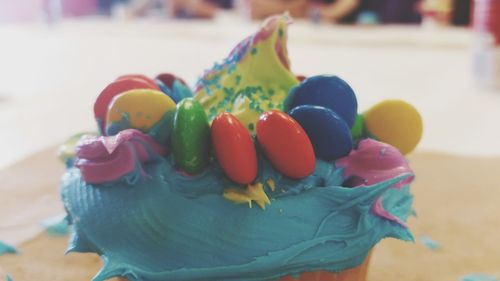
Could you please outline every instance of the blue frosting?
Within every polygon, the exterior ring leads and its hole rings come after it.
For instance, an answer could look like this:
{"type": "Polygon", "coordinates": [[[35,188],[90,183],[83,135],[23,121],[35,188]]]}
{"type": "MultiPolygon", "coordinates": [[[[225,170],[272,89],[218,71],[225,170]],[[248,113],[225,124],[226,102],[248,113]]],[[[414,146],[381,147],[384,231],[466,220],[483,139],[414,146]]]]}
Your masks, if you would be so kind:
{"type": "Polygon", "coordinates": [[[52,237],[60,236],[64,236],[68,234],[69,232],[69,224],[66,213],[62,215],[54,216],[55,217],[48,218],[42,221],[41,224],[45,229],[49,236],[54,236],[52,237]]]}
{"type": "Polygon", "coordinates": [[[5,277],[5,281],[13,281],[13,278],[9,275],[7,274],[5,277]]]}
{"type": "MultiPolygon", "coordinates": [[[[148,134],[150,136],[159,144],[168,144],[172,130],[173,123],[174,111],[170,111],[165,113],[162,117],[153,127],[149,129],[148,134]]],[[[110,136],[115,135],[124,130],[129,129],[135,129],[130,123],[128,114],[123,114],[123,118],[118,121],[107,125],[109,126],[106,129],[106,135],[110,136]]],[[[68,165],[65,166],[69,167],[68,165]]]]}
{"type": "Polygon", "coordinates": [[[155,81],[161,90],[163,92],[166,94],[176,103],[180,102],[182,99],[191,97],[194,95],[193,94],[189,87],[185,86],[183,83],[178,80],[174,80],[173,84],[172,85],[172,89],[167,86],[161,81],[157,79],[155,81]]]}
{"type": "Polygon", "coordinates": [[[17,253],[17,249],[14,247],[1,241],[0,242],[0,256],[4,254],[9,254],[7,253],[13,254],[17,253]]]}
{"type": "Polygon", "coordinates": [[[282,176],[263,158],[259,159],[259,174],[256,181],[266,183],[271,178],[277,186],[274,192],[265,183],[265,190],[272,203],[264,210],[236,204],[223,198],[222,194],[225,188],[236,186],[228,180],[215,161],[203,173],[194,177],[185,176],[175,170],[172,160],[169,156],[143,166],[145,176],[134,184],[127,184],[122,181],[95,186],[86,183],[82,178],[78,169],[70,168],[63,178],[61,192],[63,201],[74,226],[74,230],[68,251],[85,252],[94,252],[102,256],[105,265],[93,280],[98,281],[117,276],[124,276],[130,280],[159,281],[171,280],[180,281],[252,281],[277,280],[283,276],[318,270],[341,271],[361,264],[375,244],[385,237],[393,237],[409,241],[414,239],[406,227],[375,214],[371,209],[378,198],[382,198],[383,206],[388,212],[405,221],[411,213],[412,198],[407,185],[398,190],[393,185],[409,175],[404,175],[372,186],[360,188],[346,188],[341,186],[344,180],[341,169],[328,162],[318,160],[314,174],[302,180],[292,180],[282,176]]]}
{"type": "Polygon", "coordinates": [[[473,273],[462,277],[460,280],[463,281],[498,281],[498,279],[496,276],[488,275],[480,273],[473,273]]]}
{"type": "Polygon", "coordinates": [[[442,247],[441,246],[437,241],[436,241],[430,238],[429,236],[425,235],[421,235],[420,238],[420,242],[426,247],[430,250],[436,250],[442,247]]]}

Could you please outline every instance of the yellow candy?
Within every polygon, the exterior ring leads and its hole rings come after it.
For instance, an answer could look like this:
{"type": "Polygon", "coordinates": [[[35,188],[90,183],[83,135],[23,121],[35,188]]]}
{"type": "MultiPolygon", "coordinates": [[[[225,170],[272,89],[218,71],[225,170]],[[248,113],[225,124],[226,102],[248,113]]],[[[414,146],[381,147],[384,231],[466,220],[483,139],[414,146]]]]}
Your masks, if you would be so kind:
{"type": "Polygon", "coordinates": [[[162,92],[154,90],[144,89],[136,89],[134,90],[127,91],[114,98],[108,109],[106,120],[107,126],[117,123],[123,122],[124,118],[128,123],[128,125],[132,128],[138,129],[144,132],[148,132],[153,126],[159,122],[166,113],[172,110],[175,110],[176,104],[172,99],[162,92]]]}
{"type": "Polygon", "coordinates": [[[367,131],[382,141],[392,145],[399,149],[402,154],[406,154],[412,151],[417,145],[422,137],[423,129],[423,124],[422,119],[418,111],[413,106],[406,102],[401,100],[387,100],[377,104],[363,114],[365,119],[365,124],[367,131]]]}

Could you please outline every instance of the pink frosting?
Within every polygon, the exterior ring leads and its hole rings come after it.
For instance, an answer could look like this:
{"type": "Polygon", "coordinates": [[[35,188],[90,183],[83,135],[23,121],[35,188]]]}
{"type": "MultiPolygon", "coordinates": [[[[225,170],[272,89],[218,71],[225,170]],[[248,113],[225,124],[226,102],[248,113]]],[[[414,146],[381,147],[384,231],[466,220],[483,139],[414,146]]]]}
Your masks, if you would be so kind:
{"type": "Polygon", "coordinates": [[[381,217],[399,224],[405,227],[407,227],[406,223],[397,217],[391,214],[386,210],[384,209],[381,198],[379,196],[375,202],[372,208],[373,212],[381,217]]]}
{"type": "MultiPolygon", "coordinates": [[[[355,187],[364,187],[379,183],[403,175],[409,175],[395,184],[393,188],[400,188],[405,185],[410,183],[414,178],[413,172],[409,166],[407,161],[397,148],[387,144],[371,139],[365,139],[360,142],[357,149],[352,151],[349,155],[336,161],[336,165],[344,169],[344,177],[350,179],[350,184],[355,187]]],[[[381,217],[406,227],[406,223],[397,217],[385,210],[382,203],[382,198],[378,198],[372,208],[374,213],[381,217]]]]}
{"type": "Polygon", "coordinates": [[[287,16],[281,15],[274,15],[276,16],[269,17],[263,24],[258,32],[254,35],[252,43],[254,45],[261,41],[266,40],[274,31],[280,19],[284,18],[285,19],[287,24],[289,24],[293,21],[287,16]]]}
{"type": "Polygon", "coordinates": [[[344,177],[352,179],[351,183],[354,183],[354,186],[368,186],[382,182],[404,174],[409,174],[411,175],[403,179],[394,186],[398,189],[414,180],[413,172],[409,166],[407,161],[398,149],[388,144],[371,139],[365,139],[360,142],[357,149],[351,151],[349,155],[336,161],[336,165],[344,169],[344,177]]]}
{"type": "Polygon", "coordinates": [[[168,150],[158,144],[149,136],[135,129],[127,129],[114,136],[87,137],[81,140],[77,146],[75,166],[80,170],[82,175],[86,182],[94,184],[98,184],[113,181],[133,172],[143,163],[150,161],[156,155],[165,155],[168,150]]]}

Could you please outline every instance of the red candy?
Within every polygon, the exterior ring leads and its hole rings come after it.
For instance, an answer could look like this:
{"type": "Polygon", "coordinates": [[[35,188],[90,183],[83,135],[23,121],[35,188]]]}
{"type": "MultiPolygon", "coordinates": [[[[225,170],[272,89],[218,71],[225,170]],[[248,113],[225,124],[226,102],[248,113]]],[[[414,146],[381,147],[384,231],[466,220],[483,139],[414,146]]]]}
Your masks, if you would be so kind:
{"type": "Polygon", "coordinates": [[[100,94],[96,100],[94,106],[94,110],[95,118],[101,120],[102,124],[100,124],[102,133],[106,125],[105,122],[109,104],[110,104],[114,97],[126,91],[134,89],[152,89],[159,90],[156,85],[152,86],[151,84],[146,81],[142,79],[130,77],[123,77],[122,77],[108,85],[100,94]]]}
{"type": "Polygon", "coordinates": [[[300,75],[296,75],[296,79],[297,79],[301,82],[307,78],[306,76],[302,75],[298,74],[300,75]]]}
{"type": "Polygon", "coordinates": [[[301,126],[291,117],[285,113],[277,110],[272,110],[261,115],[256,126],[257,138],[264,152],[276,169],[290,178],[297,179],[303,178],[309,176],[314,171],[316,161],[313,147],[309,138],[301,126]]]}
{"type": "Polygon", "coordinates": [[[187,86],[187,84],[183,79],[176,76],[172,74],[168,73],[163,73],[158,75],[157,75],[156,79],[161,81],[163,83],[169,88],[172,90],[174,81],[176,80],[180,81],[183,85],[187,86]]]}
{"type": "Polygon", "coordinates": [[[211,127],[211,131],[212,141],[217,159],[227,176],[239,184],[250,184],[255,178],[257,174],[257,161],[256,152],[253,140],[248,131],[238,119],[229,113],[225,112],[218,115],[213,121],[211,127]]]}
{"type": "Polygon", "coordinates": [[[151,86],[151,89],[160,90],[160,89],[154,81],[154,80],[145,75],[139,74],[130,74],[126,75],[123,75],[117,78],[117,80],[132,78],[136,79],[140,79],[147,83],[151,86]]]}

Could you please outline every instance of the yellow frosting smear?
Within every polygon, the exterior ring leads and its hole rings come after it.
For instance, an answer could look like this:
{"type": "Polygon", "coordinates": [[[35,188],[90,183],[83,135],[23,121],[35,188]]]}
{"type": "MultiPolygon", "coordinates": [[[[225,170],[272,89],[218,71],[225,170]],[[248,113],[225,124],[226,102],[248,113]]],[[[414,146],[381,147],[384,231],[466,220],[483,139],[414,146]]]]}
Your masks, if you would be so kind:
{"type": "Polygon", "coordinates": [[[216,64],[212,69],[205,72],[198,82],[195,91],[195,97],[203,106],[211,120],[220,112],[230,112],[236,117],[253,133],[256,121],[261,113],[273,109],[283,109],[283,103],[291,88],[300,83],[289,69],[289,63],[286,45],[287,39],[287,25],[290,19],[285,15],[269,18],[257,33],[241,42],[230,55],[220,64],[216,64]]]}
{"type": "Polygon", "coordinates": [[[252,207],[252,202],[255,202],[261,209],[265,209],[265,205],[270,205],[271,203],[268,197],[264,191],[262,183],[257,183],[252,185],[248,185],[245,189],[230,188],[225,190],[223,194],[224,198],[238,204],[247,203],[251,209],[252,207]]]}
{"type": "Polygon", "coordinates": [[[276,187],[275,183],[273,179],[269,178],[266,182],[273,193],[274,191],[275,193],[276,187]]]}

